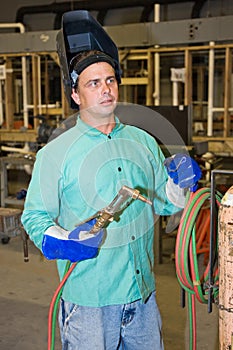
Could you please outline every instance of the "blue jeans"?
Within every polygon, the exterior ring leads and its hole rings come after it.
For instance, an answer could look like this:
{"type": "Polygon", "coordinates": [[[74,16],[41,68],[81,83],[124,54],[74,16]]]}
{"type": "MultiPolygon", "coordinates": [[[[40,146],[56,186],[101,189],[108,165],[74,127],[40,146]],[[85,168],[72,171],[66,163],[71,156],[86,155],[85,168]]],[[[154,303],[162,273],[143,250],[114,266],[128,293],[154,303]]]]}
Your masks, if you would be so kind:
{"type": "Polygon", "coordinates": [[[62,350],[164,350],[161,329],[161,319],[159,310],[156,302],[155,293],[152,293],[145,304],[139,300],[129,304],[105,306],[100,308],[79,306],[68,302],[61,301],[59,316],[59,320],[62,344],[62,350]]]}

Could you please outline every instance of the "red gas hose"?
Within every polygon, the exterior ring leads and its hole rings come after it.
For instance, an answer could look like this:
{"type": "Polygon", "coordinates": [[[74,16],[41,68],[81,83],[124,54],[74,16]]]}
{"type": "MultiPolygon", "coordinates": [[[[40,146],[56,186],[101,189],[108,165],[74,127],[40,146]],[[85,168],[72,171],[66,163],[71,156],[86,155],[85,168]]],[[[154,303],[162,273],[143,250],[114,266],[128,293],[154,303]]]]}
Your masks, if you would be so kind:
{"type": "Polygon", "coordinates": [[[52,350],[54,349],[55,341],[55,334],[56,316],[57,306],[58,302],[59,302],[63,287],[67,280],[70,275],[74,269],[76,267],[77,263],[75,263],[70,266],[70,262],[68,262],[66,268],[64,276],[56,290],[51,301],[49,310],[48,321],[48,350],[52,350]]]}

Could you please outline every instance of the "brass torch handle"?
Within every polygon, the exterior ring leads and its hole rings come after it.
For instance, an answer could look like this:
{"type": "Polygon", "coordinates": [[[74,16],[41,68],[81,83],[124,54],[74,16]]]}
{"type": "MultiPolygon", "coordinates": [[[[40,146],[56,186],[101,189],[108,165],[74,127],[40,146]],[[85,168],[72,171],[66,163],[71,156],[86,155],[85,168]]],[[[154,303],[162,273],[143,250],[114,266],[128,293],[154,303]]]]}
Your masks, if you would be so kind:
{"type": "Polygon", "coordinates": [[[112,219],[113,215],[109,213],[105,212],[104,212],[98,217],[96,222],[92,228],[89,232],[89,233],[94,234],[96,234],[99,230],[103,228],[106,223],[112,219]]]}

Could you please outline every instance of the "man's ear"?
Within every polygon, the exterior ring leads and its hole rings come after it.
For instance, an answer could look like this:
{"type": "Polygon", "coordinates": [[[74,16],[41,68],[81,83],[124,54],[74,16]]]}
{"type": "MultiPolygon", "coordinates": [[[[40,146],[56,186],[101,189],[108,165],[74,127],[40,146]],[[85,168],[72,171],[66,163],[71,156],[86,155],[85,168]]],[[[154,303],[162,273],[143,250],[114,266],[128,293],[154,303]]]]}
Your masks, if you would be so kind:
{"type": "Polygon", "coordinates": [[[77,105],[80,105],[80,101],[79,94],[75,89],[72,89],[72,93],[71,96],[77,105]]]}

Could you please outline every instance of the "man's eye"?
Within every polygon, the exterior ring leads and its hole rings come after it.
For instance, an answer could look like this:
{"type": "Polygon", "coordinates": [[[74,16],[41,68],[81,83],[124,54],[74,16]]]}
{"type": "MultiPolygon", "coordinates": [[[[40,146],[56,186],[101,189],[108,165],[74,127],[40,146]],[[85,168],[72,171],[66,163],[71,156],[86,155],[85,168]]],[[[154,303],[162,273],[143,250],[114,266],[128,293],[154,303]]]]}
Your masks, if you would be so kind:
{"type": "Polygon", "coordinates": [[[90,81],[88,85],[90,87],[94,87],[98,86],[98,81],[92,80],[94,81],[90,81]]]}
{"type": "Polygon", "coordinates": [[[110,77],[107,81],[108,84],[114,84],[116,80],[113,76],[111,79],[110,77]]]}

